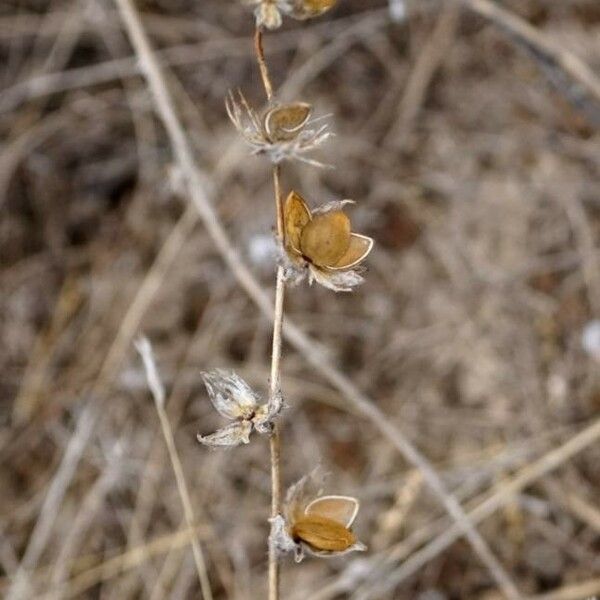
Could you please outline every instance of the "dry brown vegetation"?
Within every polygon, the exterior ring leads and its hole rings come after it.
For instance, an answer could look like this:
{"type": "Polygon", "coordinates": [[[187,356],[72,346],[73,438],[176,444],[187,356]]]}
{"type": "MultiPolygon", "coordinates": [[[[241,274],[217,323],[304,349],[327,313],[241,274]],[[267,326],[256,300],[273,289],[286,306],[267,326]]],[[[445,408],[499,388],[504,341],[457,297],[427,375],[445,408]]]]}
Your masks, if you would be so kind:
{"type": "MultiPolygon", "coordinates": [[[[385,0],[344,0],[326,17],[266,35],[265,46],[275,85],[284,98],[311,101],[318,115],[332,113],[335,134],[318,157],[337,167],[328,171],[286,166],[284,188],[298,187],[312,203],[354,197],[353,223],[376,240],[365,284],[350,295],[304,285],[288,291],[285,315],[311,337],[285,344],[282,387],[288,406],[284,420],[284,485],[289,485],[320,462],[330,474],[330,490],[357,496],[362,503],[356,531],[370,551],[329,561],[283,562],[282,597],[290,600],[487,599],[502,597],[491,573],[459,533],[426,482],[360,405],[370,402],[425,455],[467,512],[475,510],[478,529],[522,596],[562,600],[600,595],[600,360],[582,351],[582,329],[600,314],[600,7],[597,0],[506,0],[500,5],[533,27],[531,39],[480,13],[487,2],[406,2],[406,18],[393,23],[385,0]]],[[[171,147],[114,5],[110,1],[2,0],[0,16],[0,596],[25,598],[198,599],[199,585],[177,487],[133,339],[142,332],[152,340],[168,391],[167,410],[192,499],[215,598],[264,599],[270,488],[267,441],[261,437],[234,451],[207,451],[195,438],[224,424],[211,408],[198,372],[211,367],[233,367],[257,389],[267,392],[272,325],[244,290],[191,202],[171,147]]],[[[169,88],[204,177],[200,181],[234,244],[265,292],[271,293],[274,277],[272,192],[269,165],[249,154],[224,112],[227,90],[240,88],[256,106],[264,100],[251,43],[253,24],[248,10],[231,0],[138,1],[144,24],[164,65],[169,88]]]]}

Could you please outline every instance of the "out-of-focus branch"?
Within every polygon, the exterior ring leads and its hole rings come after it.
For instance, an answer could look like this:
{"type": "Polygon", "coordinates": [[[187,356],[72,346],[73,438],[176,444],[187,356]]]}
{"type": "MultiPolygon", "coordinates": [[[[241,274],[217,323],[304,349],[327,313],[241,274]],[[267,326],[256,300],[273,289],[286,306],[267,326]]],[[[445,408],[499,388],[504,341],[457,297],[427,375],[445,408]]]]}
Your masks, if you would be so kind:
{"type": "MultiPolygon", "coordinates": [[[[498,489],[467,514],[473,523],[479,524],[511,501],[522,490],[547,474],[551,472],[582,451],[596,443],[600,437],[600,420],[599,418],[561,445],[545,454],[537,460],[522,468],[516,475],[498,485],[498,489]]],[[[455,524],[442,533],[405,561],[391,574],[386,577],[385,584],[385,590],[392,589],[427,564],[463,535],[459,526],[455,524]]],[[[588,595],[583,596],[577,596],[579,599],[588,595]]],[[[362,596],[359,600],[365,600],[362,596]]]]}
{"type": "Polygon", "coordinates": [[[60,465],[53,478],[39,513],[37,521],[28,542],[22,561],[6,596],[6,600],[24,600],[31,597],[31,591],[29,587],[29,572],[35,568],[48,544],[55,520],[66,492],[75,474],[99,415],[98,409],[92,398],[84,408],[78,420],[75,430],[68,443],[60,465]]]}
{"type": "Polygon", "coordinates": [[[457,0],[474,12],[489,20],[513,36],[545,64],[551,67],[555,67],[563,71],[576,82],[591,96],[600,104],[600,79],[585,62],[573,53],[567,50],[547,36],[538,29],[513,13],[490,0],[457,0]]]}

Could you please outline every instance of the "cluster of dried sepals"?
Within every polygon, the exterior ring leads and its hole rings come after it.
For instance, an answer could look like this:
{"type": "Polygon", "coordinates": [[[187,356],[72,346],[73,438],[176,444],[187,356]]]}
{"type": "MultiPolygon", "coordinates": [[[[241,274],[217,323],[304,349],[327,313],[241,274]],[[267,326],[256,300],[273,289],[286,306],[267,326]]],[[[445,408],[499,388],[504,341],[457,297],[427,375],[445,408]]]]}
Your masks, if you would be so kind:
{"type": "Polygon", "coordinates": [[[261,116],[250,106],[242,93],[238,92],[237,97],[231,92],[226,101],[226,108],[229,116],[235,127],[252,149],[253,153],[266,155],[273,164],[278,164],[286,160],[298,160],[314,166],[323,167],[327,165],[306,156],[325,142],[331,135],[325,123],[316,127],[311,127],[319,120],[311,120],[312,107],[302,101],[276,105],[270,108],[261,116]]]}
{"type": "Polygon", "coordinates": [[[201,374],[212,403],[219,414],[232,422],[228,425],[212,434],[205,436],[198,435],[196,439],[207,446],[236,446],[240,444],[248,444],[250,435],[254,429],[260,433],[271,433],[274,419],[282,409],[283,402],[281,394],[276,394],[266,402],[261,402],[260,396],[240,377],[233,371],[221,369],[217,369],[201,374]]]}
{"type": "MultiPolygon", "coordinates": [[[[295,283],[306,278],[335,291],[350,291],[363,281],[359,266],[373,248],[372,238],[352,232],[351,223],[343,209],[351,200],[335,201],[312,210],[299,194],[291,191],[283,206],[283,240],[282,257],[287,282],[295,283]]],[[[365,546],[358,541],[351,528],[359,509],[358,501],[351,497],[334,495],[326,496],[308,492],[309,487],[314,487],[314,473],[290,487],[282,513],[273,519],[269,542],[280,553],[293,552],[298,563],[306,553],[321,557],[337,556],[353,551],[365,550],[365,546]]],[[[324,164],[305,156],[331,137],[326,125],[311,127],[317,120],[311,120],[312,106],[303,102],[272,104],[260,117],[240,92],[237,97],[231,92],[226,102],[227,111],[236,128],[255,153],[266,155],[274,165],[286,160],[298,160],[321,168],[324,164]]],[[[219,414],[232,422],[213,433],[205,436],[198,435],[198,441],[208,446],[230,447],[249,443],[251,432],[271,434],[273,423],[283,408],[283,400],[280,393],[273,394],[266,403],[236,372],[217,369],[202,374],[211,402],[219,414]]],[[[337,0],[243,0],[255,6],[257,28],[277,29],[281,24],[281,15],[286,14],[299,20],[318,16],[333,6],[337,0]]]]}
{"type": "Polygon", "coordinates": [[[298,20],[303,20],[319,16],[331,8],[336,4],[337,0],[244,0],[246,4],[256,5],[255,12],[256,22],[257,26],[266,28],[272,30],[279,28],[282,23],[282,13],[298,20]]]}

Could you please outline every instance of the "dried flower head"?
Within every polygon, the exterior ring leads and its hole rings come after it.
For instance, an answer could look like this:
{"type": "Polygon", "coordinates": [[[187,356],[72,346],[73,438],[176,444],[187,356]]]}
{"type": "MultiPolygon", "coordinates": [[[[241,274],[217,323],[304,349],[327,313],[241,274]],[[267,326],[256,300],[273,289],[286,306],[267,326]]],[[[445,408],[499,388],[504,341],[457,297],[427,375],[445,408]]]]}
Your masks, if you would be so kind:
{"type": "Polygon", "coordinates": [[[312,211],[300,195],[292,190],[285,201],[284,212],[285,254],[287,258],[288,280],[301,279],[304,274],[308,274],[310,283],[314,280],[334,291],[350,291],[363,281],[360,271],[360,265],[370,252],[374,243],[372,238],[351,231],[351,222],[343,210],[344,206],[353,202],[349,200],[332,202],[312,211]]]}
{"type": "Polygon", "coordinates": [[[250,0],[250,3],[257,5],[254,12],[256,20],[257,27],[264,27],[270,30],[278,29],[282,25],[281,6],[282,2],[278,2],[277,0],[250,0]]]}
{"type": "Polygon", "coordinates": [[[317,17],[331,9],[337,2],[337,0],[243,0],[245,4],[256,6],[254,11],[257,27],[264,27],[271,30],[279,28],[282,22],[282,13],[296,19],[301,20],[317,17]]]}
{"type": "Polygon", "coordinates": [[[314,128],[308,126],[317,122],[319,119],[309,120],[313,109],[309,104],[302,102],[295,102],[275,105],[270,108],[260,117],[249,104],[240,91],[237,97],[230,92],[226,101],[226,107],[229,117],[238,131],[250,146],[254,154],[264,154],[268,156],[272,163],[277,164],[285,160],[298,160],[316,166],[322,167],[326,165],[305,156],[315,150],[331,136],[326,123],[314,128]]]}
{"type": "Polygon", "coordinates": [[[204,444],[211,446],[235,446],[249,443],[249,437],[253,429],[261,433],[271,433],[273,420],[280,412],[283,406],[283,400],[280,393],[275,394],[267,403],[261,403],[261,399],[247,383],[234,372],[221,369],[216,369],[210,372],[201,373],[212,404],[220,415],[234,422],[212,434],[205,436],[198,435],[197,440],[204,444]]]}
{"type": "Polygon", "coordinates": [[[351,528],[359,509],[358,499],[349,496],[329,495],[314,497],[306,492],[312,477],[304,477],[288,491],[283,515],[272,520],[271,542],[282,553],[293,551],[297,562],[302,560],[305,552],[317,557],[327,557],[340,556],[349,552],[366,550],[366,546],[357,539],[351,528]]]}

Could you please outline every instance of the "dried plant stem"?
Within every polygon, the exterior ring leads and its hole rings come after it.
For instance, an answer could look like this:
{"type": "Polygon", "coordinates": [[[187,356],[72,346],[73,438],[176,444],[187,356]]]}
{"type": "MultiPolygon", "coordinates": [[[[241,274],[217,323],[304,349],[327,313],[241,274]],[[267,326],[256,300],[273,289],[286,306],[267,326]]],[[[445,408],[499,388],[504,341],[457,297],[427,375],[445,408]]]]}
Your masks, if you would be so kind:
{"type": "MultiPolygon", "coordinates": [[[[153,397],[159,418],[160,424],[174,472],[179,493],[183,507],[186,524],[190,532],[195,527],[195,519],[192,504],[180,459],[176,448],[173,434],[165,408],[165,391],[156,366],[151,346],[148,340],[143,338],[135,344],[143,360],[149,387],[153,397]]],[[[213,598],[202,549],[196,536],[192,536],[190,541],[201,588],[203,600],[213,600],[213,598]]]]}
{"type": "Polygon", "coordinates": [[[263,45],[262,30],[257,26],[255,30],[254,41],[255,51],[258,63],[263,84],[268,99],[270,102],[274,94],[264,53],[263,45]]]}
{"type": "MultiPolygon", "coordinates": [[[[282,332],[284,308],[285,284],[283,267],[277,267],[272,344],[272,349],[270,379],[270,390],[271,398],[280,392],[280,368],[282,349],[282,332]]],[[[276,421],[270,440],[271,482],[271,518],[277,517],[281,511],[281,473],[280,469],[281,453],[281,435],[279,426],[276,421]]],[[[256,27],[254,38],[255,51],[263,85],[269,102],[273,99],[273,88],[264,54],[261,29],[256,27]]],[[[269,543],[268,580],[268,600],[278,600],[280,586],[279,579],[279,562],[276,548],[269,543]]],[[[282,244],[284,240],[283,207],[280,178],[281,170],[280,165],[273,165],[273,176],[278,243],[282,244]]]]}
{"type": "MultiPolygon", "coordinates": [[[[267,318],[273,318],[274,311],[272,302],[235,249],[214,208],[208,191],[211,187],[204,174],[197,165],[188,139],[174,108],[174,104],[137,12],[129,0],[115,0],[132,43],[139,60],[139,65],[148,83],[158,113],[168,134],[175,157],[182,170],[189,195],[217,249],[240,284],[267,318]]],[[[506,588],[506,575],[496,562],[492,565],[488,557],[481,556],[479,551],[483,540],[456,500],[446,491],[435,471],[427,460],[393,424],[370,399],[363,394],[348,378],[334,367],[321,346],[288,320],[283,332],[287,340],[323,377],[348,398],[349,402],[367,419],[415,466],[427,475],[425,480],[442,502],[446,510],[458,524],[458,529],[469,541],[501,587],[506,588]]],[[[507,593],[507,597],[516,597],[507,593]]]]}
{"type": "MultiPolygon", "coordinates": [[[[285,292],[285,285],[283,268],[279,265],[277,272],[273,331],[270,392],[272,396],[279,393],[280,381],[280,367],[282,348],[283,309],[285,292]]],[[[276,517],[281,511],[281,477],[280,470],[281,436],[277,422],[274,427],[270,442],[271,473],[272,487],[271,518],[276,517]]],[[[277,600],[279,596],[279,563],[275,548],[269,547],[269,600],[277,600]]],[[[278,239],[283,242],[283,225],[282,202],[280,183],[280,167],[275,165],[273,173],[277,215],[277,225],[278,239]]]]}
{"type": "MultiPolygon", "coordinates": [[[[280,385],[280,367],[282,348],[283,307],[284,303],[285,287],[283,267],[279,266],[277,271],[274,320],[273,331],[270,391],[271,395],[278,394],[280,385]]],[[[272,497],[271,502],[271,517],[273,518],[281,513],[281,478],[280,467],[281,445],[281,435],[278,424],[276,421],[270,440],[271,480],[272,497]]],[[[275,548],[269,545],[269,600],[277,600],[279,596],[279,562],[275,548]]],[[[279,168],[275,167],[274,171],[275,191],[278,213],[281,202],[279,179],[279,168]]]]}

